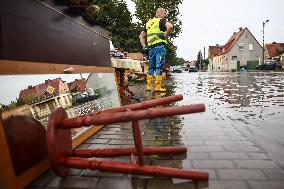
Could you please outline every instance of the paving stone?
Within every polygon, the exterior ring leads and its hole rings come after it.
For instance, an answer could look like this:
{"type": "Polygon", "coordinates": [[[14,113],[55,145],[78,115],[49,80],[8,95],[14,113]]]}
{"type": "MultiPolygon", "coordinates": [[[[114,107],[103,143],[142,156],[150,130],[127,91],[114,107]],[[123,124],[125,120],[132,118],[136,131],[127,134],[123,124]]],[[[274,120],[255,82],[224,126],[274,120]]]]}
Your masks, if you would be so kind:
{"type": "Polygon", "coordinates": [[[264,169],[262,170],[265,174],[266,175],[267,175],[269,179],[275,181],[275,180],[280,181],[284,181],[284,171],[280,169],[264,169]]]}
{"type": "Polygon", "coordinates": [[[277,168],[277,164],[276,166],[275,162],[268,160],[235,160],[236,163],[238,168],[245,168],[252,169],[257,168],[264,169],[277,168]]]}
{"type": "Polygon", "coordinates": [[[228,146],[229,144],[229,146],[237,144],[235,142],[231,141],[204,141],[205,145],[221,146],[228,146]]]}
{"type": "Polygon", "coordinates": [[[181,144],[188,146],[195,146],[204,145],[204,141],[200,141],[196,140],[196,141],[189,140],[185,140],[180,142],[183,143],[181,144]]]}
{"type": "Polygon", "coordinates": [[[147,180],[145,179],[138,179],[126,177],[124,178],[102,178],[100,179],[98,184],[96,187],[96,189],[125,189],[142,188],[146,188],[147,182],[147,180]]]}
{"type": "Polygon", "coordinates": [[[86,169],[88,170],[83,170],[81,174],[82,177],[119,177],[119,178],[125,175],[121,173],[118,173],[104,172],[97,170],[92,170],[86,169]]]}
{"type": "Polygon", "coordinates": [[[249,188],[245,181],[223,181],[213,180],[209,180],[209,183],[201,183],[203,182],[198,183],[198,187],[196,188],[201,189],[207,188],[210,189],[249,189],[249,188]]]}
{"type": "Polygon", "coordinates": [[[219,168],[234,168],[234,165],[232,161],[226,160],[192,160],[193,162],[193,168],[202,168],[206,169],[219,168]]]}
{"type": "Polygon", "coordinates": [[[284,189],[284,181],[249,181],[248,183],[251,189],[284,189]]]}
{"type": "Polygon", "coordinates": [[[226,151],[237,152],[262,152],[262,150],[256,146],[243,146],[237,145],[239,146],[224,146],[224,147],[226,151]]]}
{"type": "Polygon", "coordinates": [[[109,144],[114,145],[134,145],[134,141],[132,140],[119,140],[113,139],[109,141],[109,144]]]}
{"type": "Polygon", "coordinates": [[[47,173],[43,174],[43,175],[39,177],[40,178],[36,180],[30,184],[28,188],[44,188],[44,186],[46,186],[49,182],[51,180],[56,177],[54,174],[48,174],[47,173]]]}
{"type": "Polygon", "coordinates": [[[76,148],[79,149],[85,149],[89,147],[91,145],[89,144],[84,143],[80,145],[76,148]]]}
{"type": "Polygon", "coordinates": [[[166,188],[173,189],[185,189],[183,188],[190,189],[195,189],[196,187],[196,183],[191,181],[179,183],[174,183],[173,179],[169,178],[165,179],[149,179],[147,187],[147,189],[155,189],[159,188],[162,189],[166,188]]]}
{"type": "Polygon", "coordinates": [[[211,160],[212,159],[222,159],[226,160],[241,159],[250,159],[245,153],[229,152],[213,152],[215,153],[210,153],[211,160]]]}
{"type": "Polygon", "coordinates": [[[104,135],[112,135],[117,134],[117,131],[99,131],[99,134],[104,135]]]}
{"type": "Polygon", "coordinates": [[[88,139],[83,143],[88,144],[107,144],[109,141],[109,139],[88,139]]]}
{"type": "Polygon", "coordinates": [[[218,169],[217,171],[220,176],[221,179],[225,179],[242,180],[250,180],[248,179],[255,180],[267,180],[266,176],[259,170],[255,170],[239,169],[218,169]]]}
{"type": "Polygon", "coordinates": [[[205,146],[189,146],[189,152],[222,152],[224,151],[223,147],[219,146],[207,146],[203,145],[205,146]]]}
{"type": "Polygon", "coordinates": [[[237,141],[235,142],[239,145],[243,145],[254,146],[255,144],[249,141],[237,141]]]}
{"type": "Polygon", "coordinates": [[[114,135],[101,135],[97,138],[102,139],[126,139],[126,136],[120,135],[116,135],[118,134],[114,135]]]}
{"type": "Polygon", "coordinates": [[[109,130],[107,131],[119,131],[123,128],[119,127],[112,127],[107,129],[109,130]]]}
{"type": "Polygon", "coordinates": [[[187,159],[194,160],[209,160],[210,158],[209,153],[204,153],[192,152],[188,152],[187,157],[187,159]]]}
{"type": "Polygon", "coordinates": [[[111,148],[118,148],[121,146],[119,145],[104,144],[92,144],[87,148],[90,149],[96,149],[111,148]]]}
{"type": "Polygon", "coordinates": [[[90,188],[95,188],[99,179],[94,177],[90,178],[82,177],[75,177],[71,176],[69,177],[63,178],[57,177],[53,179],[48,183],[47,187],[67,188],[74,189],[72,188],[76,189],[85,188],[83,189],[90,188]]]}
{"type": "Polygon", "coordinates": [[[250,159],[261,160],[268,160],[269,158],[266,154],[262,153],[248,153],[248,155],[252,158],[250,159]]]}
{"type": "Polygon", "coordinates": [[[69,174],[67,175],[72,176],[79,176],[82,171],[81,169],[70,169],[69,174]]]}
{"type": "Polygon", "coordinates": [[[192,165],[190,160],[153,160],[152,165],[156,165],[165,167],[180,168],[178,169],[192,168],[192,165]]]}

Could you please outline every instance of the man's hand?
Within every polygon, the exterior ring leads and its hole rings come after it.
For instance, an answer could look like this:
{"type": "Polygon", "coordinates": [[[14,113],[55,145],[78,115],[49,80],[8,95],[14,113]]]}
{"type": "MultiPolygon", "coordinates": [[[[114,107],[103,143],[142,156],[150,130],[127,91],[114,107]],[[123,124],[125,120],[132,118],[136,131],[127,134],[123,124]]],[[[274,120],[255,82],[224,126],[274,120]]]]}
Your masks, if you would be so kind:
{"type": "Polygon", "coordinates": [[[161,39],[166,40],[167,39],[167,35],[165,34],[160,34],[158,35],[161,39]]]}

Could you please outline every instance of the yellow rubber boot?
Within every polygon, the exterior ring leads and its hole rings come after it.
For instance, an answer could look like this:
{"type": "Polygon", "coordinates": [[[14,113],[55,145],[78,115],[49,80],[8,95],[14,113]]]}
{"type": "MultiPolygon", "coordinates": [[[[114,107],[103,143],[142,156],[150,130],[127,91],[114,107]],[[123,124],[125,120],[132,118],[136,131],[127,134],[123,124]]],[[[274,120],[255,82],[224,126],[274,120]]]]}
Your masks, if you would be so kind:
{"type": "Polygon", "coordinates": [[[153,76],[148,74],[147,74],[147,84],[146,91],[151,91],[152,89],[152,82],[153,76]]]}
{"type": "Polygon", "coordinates": [[[162,76],[160,75],[156,75],[155,78],[155,92],[166,92],[166,89],[161,87],[162,76]]]}

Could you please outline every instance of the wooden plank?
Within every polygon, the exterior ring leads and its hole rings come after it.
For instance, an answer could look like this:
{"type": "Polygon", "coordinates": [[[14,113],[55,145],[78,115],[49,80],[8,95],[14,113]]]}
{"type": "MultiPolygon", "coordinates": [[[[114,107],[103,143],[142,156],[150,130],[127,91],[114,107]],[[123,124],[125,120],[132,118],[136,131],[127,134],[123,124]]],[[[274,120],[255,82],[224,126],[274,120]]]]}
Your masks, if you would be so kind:
{"type": "Polygon", "coordinates": [[[4,75],[23,74],[51,74],[78,73],[114,73],[116,69],[112,68],[102,67],[90,66],[72,65],[60,64],[38,63],[34,62],[20,61],[4,60],[0,60],[0,74],[4,75]],[[63,72],[67,69],[71,70],[72,71],[63,72]]]}

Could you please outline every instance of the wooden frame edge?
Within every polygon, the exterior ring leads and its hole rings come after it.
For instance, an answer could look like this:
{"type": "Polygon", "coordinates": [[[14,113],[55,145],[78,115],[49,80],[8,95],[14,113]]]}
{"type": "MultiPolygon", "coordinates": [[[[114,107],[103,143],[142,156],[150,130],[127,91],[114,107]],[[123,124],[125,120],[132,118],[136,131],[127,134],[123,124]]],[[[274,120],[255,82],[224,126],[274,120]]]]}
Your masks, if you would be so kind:
{"type": "Polygon", "coordinates": [[[27,74],[66,74],[87,73],[113,73],[115,72],[115,68],[102,67],[90,66],[77,65],[57,64],[46,63],[36,62],[20,61],[6,60],[0,59],[0,75],[27,74]],[[67,69],[70,69],[66,71],[63,71],[67,69]]]}

